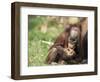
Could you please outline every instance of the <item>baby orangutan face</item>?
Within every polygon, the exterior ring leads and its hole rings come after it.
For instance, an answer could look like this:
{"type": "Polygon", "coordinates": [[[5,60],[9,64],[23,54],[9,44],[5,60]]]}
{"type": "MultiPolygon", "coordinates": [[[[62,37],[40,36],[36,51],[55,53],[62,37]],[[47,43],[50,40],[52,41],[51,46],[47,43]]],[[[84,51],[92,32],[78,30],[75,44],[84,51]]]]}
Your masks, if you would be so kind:
{"type": "Polygon", "coordinates": [[[69,42],[68,43],[68,48],[69,48],[74,50],[75,48],[75,44],[73,44],[69,42]]]}
{"type": "Polygon", "coordinates": [[[74,50],[75,48],[75,44],[71,44],[69,41],[68,46],[68,47],[64,49],[64,51],[66,54],[66,56],[70,57],[75,55],[76,54],[74,50]]]}

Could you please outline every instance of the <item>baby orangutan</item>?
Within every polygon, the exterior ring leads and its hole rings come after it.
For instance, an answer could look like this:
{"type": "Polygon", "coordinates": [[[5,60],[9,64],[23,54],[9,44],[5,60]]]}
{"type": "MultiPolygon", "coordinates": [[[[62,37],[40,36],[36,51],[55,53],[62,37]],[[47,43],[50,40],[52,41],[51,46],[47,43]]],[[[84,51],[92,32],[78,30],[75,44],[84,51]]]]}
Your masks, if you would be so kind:
{"type": "Polygon", "coordinates": [[[64,64],[66,60],[67,61],[73,59],[76,55],[76,53],[74,49],[75,49],[75,44],[73,44],[70,42],[68,42],[68,47],[66,48],[60,47],[62,46],[57,46],[57,47],[52,49],[50,52],[49,50],[49,54],[54,54],[52,55],[53,56],[49,55],[51,57],[47,57],[49,58],[49,60],[48,64],[58,64],[56,63],[60,64],[64,64]]]}
{"type": "Polygon", "coordinates": [[[69,57],[72,56],[70,57],[75,56],[75,54],[76,54],[74,50],[75,48],[75,44],[68,43],[68,48],[64,48],[65,55],[69,57]]]}
{"type": "Polygon", "coordinates": [[[66,48],[62,48],[61,50],[61,47],[58,47],[58,52],[59,50],[58,55],[59,53],[59,59],[58,63],[60,64],[64,64],[66,60],[67,61],[72,59],[76,56],[75,47],[75,43],[68,42],[68,47],[66,48]],[[62,52],[62,53],[59,52],[63,51],[62,52]]]}

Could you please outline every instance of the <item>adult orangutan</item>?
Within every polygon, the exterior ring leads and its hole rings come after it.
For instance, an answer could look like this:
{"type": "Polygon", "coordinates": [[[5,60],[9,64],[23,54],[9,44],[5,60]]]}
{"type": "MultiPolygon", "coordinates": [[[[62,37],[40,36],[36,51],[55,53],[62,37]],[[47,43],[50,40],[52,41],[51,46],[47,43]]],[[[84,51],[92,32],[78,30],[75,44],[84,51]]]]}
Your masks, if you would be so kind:
{"type": "Polygon", "coordinates": [[[71,25],[67,26],[65,30],[63,30],[65,31],[61,33],[57,38],[53,45],[50,47],[48,55],[46,61],[46,63],[51,64],[53,63],[51,62],[61,63],[59,64],[64,64],[64,62],[72,60],[76,60],[74,61],[79,62],[82,60],[82,50],[81,52],[82,47],[82,43],[81,30],[81,26],[78,24],[73,24],[75,25],[71,25]]]}

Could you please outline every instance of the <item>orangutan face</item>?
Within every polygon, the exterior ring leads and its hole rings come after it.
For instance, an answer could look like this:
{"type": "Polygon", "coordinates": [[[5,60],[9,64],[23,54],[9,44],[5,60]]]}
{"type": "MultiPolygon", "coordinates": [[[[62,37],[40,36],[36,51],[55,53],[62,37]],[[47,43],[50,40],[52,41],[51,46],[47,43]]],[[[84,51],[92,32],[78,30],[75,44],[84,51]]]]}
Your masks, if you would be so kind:
{"type": "Polygon", "coordinates": [[[80,33],[80,29],[79,28],[75,26],[74,28],[74,26],[70,29],[69,36],[69,42],[73,44],[77,43],[78,39],[79,41],[80,33]]]}

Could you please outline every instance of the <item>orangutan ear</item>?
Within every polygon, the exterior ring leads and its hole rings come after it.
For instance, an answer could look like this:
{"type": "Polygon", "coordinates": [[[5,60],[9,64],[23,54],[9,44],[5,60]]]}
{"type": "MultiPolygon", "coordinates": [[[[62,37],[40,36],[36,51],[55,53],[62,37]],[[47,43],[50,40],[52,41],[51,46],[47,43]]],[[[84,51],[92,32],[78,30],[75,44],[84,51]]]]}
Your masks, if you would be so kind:
{"type": "Polygon", "coordinates": [[[82,31],[82,29],[81,22],[80,22],[75,25],[78,27],[79,27],[81,33],[82,31]]]}
{"type": "Polygon", "coordinates": [[[66,32],[69,32],[71,27],[69,23],[68,25],[65,26],[64,29],[66,32]]]}

